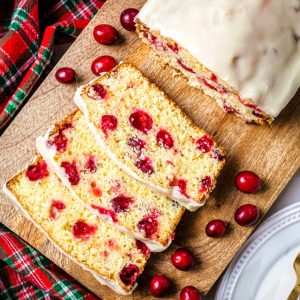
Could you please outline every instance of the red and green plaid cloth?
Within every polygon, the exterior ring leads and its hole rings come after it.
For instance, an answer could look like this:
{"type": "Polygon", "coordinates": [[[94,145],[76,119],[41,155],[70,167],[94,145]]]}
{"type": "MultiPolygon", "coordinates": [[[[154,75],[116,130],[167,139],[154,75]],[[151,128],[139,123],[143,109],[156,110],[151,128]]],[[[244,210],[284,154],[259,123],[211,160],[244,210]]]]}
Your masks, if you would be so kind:
{"type": "MultiPolygon", "coordinates": [[[[0,131],[12,118],[42,81],[53,66],[54,47],[58,33],[62,38],[62,35],[76,37],[102,6],[106,0],[0,0],[0,131]]],[[[33,248],[17,237],[0,223],[0,299],[98,299],[85,289],[78,283],[33,248]]]]}
{"type": "Polygon", "coordinates": [[[0,130],[12,118],[28,98],[37,86],[49,71],[53,65],[53,52],[56,33],[62,33],[71,36],[76,37],[102,6],[105,0],[0,0],[0,130]]]}
{"type": "Polygon", "coordinates": [[[72,278],[54,264],[47,259],[37,251],[19,238],[0,223],[0,299],[17,299],[21,300],[30,299],[61,299],[70,300],[81,299],[94,300],[99,299],[88,291],[72,278]]]}

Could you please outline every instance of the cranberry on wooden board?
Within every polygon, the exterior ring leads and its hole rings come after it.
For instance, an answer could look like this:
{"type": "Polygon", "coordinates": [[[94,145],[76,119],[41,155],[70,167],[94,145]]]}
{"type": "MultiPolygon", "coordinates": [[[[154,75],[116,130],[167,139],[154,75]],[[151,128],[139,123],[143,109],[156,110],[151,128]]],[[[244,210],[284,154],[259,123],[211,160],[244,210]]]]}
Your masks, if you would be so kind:
{"type": "Polygon", "coordinates": [[[94,28],[93,33],[94,39],[99,43],[105,45],[111,45],[117,41],[119,36],[119,34],[117,30],[112,26],[108,24],[102,24],[98,25],[94,28]]]}
{"type": "Polygon", "coordinates": [[[195,259],[193,255],[188,249],[182,248],[177,250],[176,250],[171,257],[171,261],[174,266],[178,269],[184,271],[185,271],[189,270],[195,266],[195,259]]]}
{"type": "Polygon", "coordinates": [[[93,61],[91,67],[92,72],[97,76],[104,72],[108,72],[112,70],[116,65],[117,63],[115,59],[111,56],[105,55],[104,56],[100,56],[93,61]]]}
{"type": "Polygon", "coordinates": [[[135,24],[134,19],[137,14],[138,14],[139,10],[133,8],[129,8],[127,9],[126,9],[121,13],[120,18],[121,25],[127,30],[130,31],[134,31],[135,29],[135,24]]]}
{"type": "Polygon", "coordinates": [[[239,173],[238,174],[235,179],[235,184],[238,190],[239,190],[245,193],[254,193],[258,192],[261,188],[261,181],[258,175],[255,173],[251,171],[243,171],[239,173]]]}
{"type": "Polygon", "coordinates": [[[170,280],[165,276],[161,274],[156,274],[158,275],[154,275],[151,280],[149,289],[151,294],[155,297],[161,297],[165,295],[169,291],[170,287],[170,280]]]}
{"type": "Polygon", "coordinates": [[[193,286],[187,286],[182,289],[180,293],[180,300],[201,300],[203,299],[199,291],[193,286]]]}
{"type": "Polygon", "coordinates": [[[225,234],[226,230],[226,225],[224,221],[220,220],[211,220],[207,225],[205,231],[207,235],[207,236],[212,237],[221,237],[225,234]]]}
{"type": "Polygon", "coordinates": [[[75,79],[75,75],[76,75],[75,71],[71,68],[67,67],[62,67],[56,71],[55,76],[56,80],[61,83],[70,83],[74,81],[75,79]]]}
{"type": "Polygon", "coordinates": [[[255,206],[251,204],[246,204],[241,206],[236,210],[235,215],[235,220],[239,225],[244,226],[249,226],[253,225],[258,221],[260,213],[259,214],[259,209],[255,206]]]}

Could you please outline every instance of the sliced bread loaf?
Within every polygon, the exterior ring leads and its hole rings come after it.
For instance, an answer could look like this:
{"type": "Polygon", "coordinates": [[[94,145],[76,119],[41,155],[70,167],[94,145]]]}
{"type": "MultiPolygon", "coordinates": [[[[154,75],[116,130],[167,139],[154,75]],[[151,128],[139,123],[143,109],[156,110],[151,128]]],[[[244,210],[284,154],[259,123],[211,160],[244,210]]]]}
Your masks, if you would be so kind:
{"type": "Polygon", "coordinates": [[[41,157],[37,157],[33,163],[26,169],[7,182],[3,190],[22,211],[24,215],[28,218],[65,254],[84,268],[92,272],[101,283],[108,286],[116,292],[123,295],[130,294],[137,285],[136,281],[138,277],[143,271],[145,265],[150,254],[149,250],[143,243],[132,238],[103,221],[84,207],[82,203],[74,198],[68,190],[63,185],[58,178],[48,167],[41,157]]]}

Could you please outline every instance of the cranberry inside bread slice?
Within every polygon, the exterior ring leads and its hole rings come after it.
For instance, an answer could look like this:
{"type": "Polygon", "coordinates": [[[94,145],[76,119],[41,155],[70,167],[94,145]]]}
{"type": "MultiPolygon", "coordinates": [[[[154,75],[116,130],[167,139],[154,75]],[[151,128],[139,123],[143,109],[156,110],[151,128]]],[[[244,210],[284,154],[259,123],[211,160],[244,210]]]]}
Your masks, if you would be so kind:
{"type": "Polygon", "coordinates": [[[79,88],[75,96],[75,102],[85,116],[88,125],[95,136],[99,144],[109,157],[131,176],[147,185],[157,192],[168,196],[177,201],[183,206],[192,211],[203,205],[214,187],[218,176],[225,162],[225,158],[222,148],[218,147],[214,139],[198,127],[185,115],[181,109],[153,84],[134,66],[127,64],[121,64],[112,71],[79,88]]]}

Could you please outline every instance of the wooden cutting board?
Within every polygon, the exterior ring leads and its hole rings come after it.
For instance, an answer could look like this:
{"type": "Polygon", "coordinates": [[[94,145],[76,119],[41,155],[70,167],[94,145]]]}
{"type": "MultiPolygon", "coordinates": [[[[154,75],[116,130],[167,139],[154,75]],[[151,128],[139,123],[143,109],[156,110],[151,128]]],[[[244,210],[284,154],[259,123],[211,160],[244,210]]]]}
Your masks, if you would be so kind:
{"type": "MultiPolygon", "coordinates": [[[[180,76],[173,77],[174,71],[169,67],[162,67],[158,59],[149,48],[141,43],[136,34],[122,29],[119,22],[119,16],[123,9],[130,7],[140,8],[146,0],[138,0],[118,1],[112,0],[107,2],[101,10],[72,46],[0,138],[0,163],[1,184],[27,165],[34,155],[36,137],[46,131],[50,125],[57,121],[75,108],[72,98],[77,86],[94,78],[90,70],[91,61],[98,56],[106,54],[113,55],[116,59],[132,63],[142,70],[145,74],[182,107],[187,114],[202,128],[215,137],[219,144],[224,146],[228,155],[228,161],[215,190],[206,206],[194,213],[187,212],[178,227],[173,245],[163,253],[153,254],[140,281],[140,286],[130,299],[151,299],[148,291],[149,277],[154,273],[163,273],[170,277],[176,286],[168,298],[175,299],[181,288],[187,285],[194,285],[204,293],[208,291],[255,228],[244,228],[237,225],[233,218],[236,208],[245,203],[252,203],[258,206],[263,214],[266,213],[300,165],[300,92],[296,96],[271,126],[246,125],[237,117],[223,113],[214,101],[197,90],[188,86],[185,79],[180,76]],[[247,195],[237,191],[233,183],[234,176],[239,170],[250,169],[260,175],[264,182],[262,191],[254,195],[247,195]],[[111,23],[123,34],[123,40],[120,44],[112,46],[101,46],[93,40],[92,33],[94,26],[100,23],[111,23]],[[170,255],[178,245],[187,247],[194,252],[198,260],[198,266],[193,270],[185,273],[175,269],[170,263],[170,255]],[[204,230],[206,224],[215,217],[230,222],[230,232],[225,238],[213,239],[206,237],[204,230]],[[54,77],[56,69],[63,66],[73,67],[78,75],[78,82],[68,85],[59,84],[54,77]]],[[[0,192],[0,221],[66,271],[92,291],[104,299],[120,299],[124,297],[114,295],[112,291],[98,283],[89,273],[84,271],[53,247],[45,237],[13,207],[12,203],[0,192]]]]}

